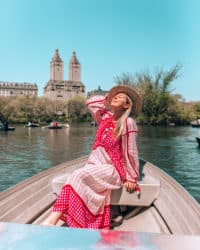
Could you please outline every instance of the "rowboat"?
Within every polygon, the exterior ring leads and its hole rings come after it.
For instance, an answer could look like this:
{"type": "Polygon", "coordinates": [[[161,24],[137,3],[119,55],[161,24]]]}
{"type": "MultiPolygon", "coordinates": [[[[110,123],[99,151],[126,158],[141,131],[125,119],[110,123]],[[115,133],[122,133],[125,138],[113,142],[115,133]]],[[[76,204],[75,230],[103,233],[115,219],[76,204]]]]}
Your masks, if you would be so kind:
{"type": "Polygon", "coordinates": [[[198,144],[200,148],[200,137],[196,137],[196,139],[198,143],[198,144]]]}
{"type": "Polygon", "coordinates": [[[53,123],[52,121],[48,127],[48,129],[62,129],[62,127],[57,121],[53,121],[53,123]]]}
{"type": "Polygon", "coordinates": [[[199,128],[200,126],[200,124],[192,124],[192,128],[193,127],[199,128]]]}
{"type": "Polygon", "coordinates": [[[48,126],[44,126],[41,128],[46,128],[55,130],[55,129],[70,128],[70,125],[67,123],[63,123],[63,124],[56,122],[51,122],[48,126]]]}
{"type": "Polygon", "coordinates": [[[11,127],[7,125],[7,126],[0,122],[0,131],[14,131],[15,129],[15,127],[11,127]]]}
{"type": "Polygon", "coordinates": [[[200,126],[200,119],[196,119],[198,120],[195,120],[190,123],[192,126],[192,127],[196,127],[199,128],[200,126]]]}
{"type": "MultiPolygon", "coordinates": [[[[200,206],[196,200],[179,184],[172,178],[153,164],[144,160],[140,160],[140,177],[141,195],[139,196],[135,193],[127,193],[124,188],[118,190],[112,191],[111,198],[111,207],[118,207],[122,208],[123,223],[119,226],[112,229],[116,231],[123,231],[146,232],[168,234],[195,235],[200,234],[200,206]]],[[[63,184],[64,178],[77,168],[83,167],[87,160],[88,156],[84,156],[58,165],[42,172],[4,191],[0,193],[0,222],[7,222],[39,225],[49,214],[52,206],[55,201],[57,193],[63,184]]],[[[59,221],[58,225],[63,227],[63,223],[59,221]]]]}
{"type": "Polygon", "coordinates": [[[29,122],[28,124],[24,126],[25,128],[28,127],[29,128],[40,127],[40,125],[36,123],[29,122]]]}

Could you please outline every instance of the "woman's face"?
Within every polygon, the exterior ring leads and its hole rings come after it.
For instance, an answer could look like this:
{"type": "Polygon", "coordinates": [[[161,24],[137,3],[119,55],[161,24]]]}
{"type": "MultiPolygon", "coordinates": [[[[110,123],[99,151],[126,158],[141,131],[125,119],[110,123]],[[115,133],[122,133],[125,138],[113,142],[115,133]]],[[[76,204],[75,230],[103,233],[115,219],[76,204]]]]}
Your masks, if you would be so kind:
{"type": "Polygon", "coordinates": [[[127,99],[126,94],[122,93],[119,93],[115,95],[112,99],[110,105],[112,109],[119,109],[119,108],[123,109],[127,109],[129,106],[129,104],[127,104],[127,99]]]}

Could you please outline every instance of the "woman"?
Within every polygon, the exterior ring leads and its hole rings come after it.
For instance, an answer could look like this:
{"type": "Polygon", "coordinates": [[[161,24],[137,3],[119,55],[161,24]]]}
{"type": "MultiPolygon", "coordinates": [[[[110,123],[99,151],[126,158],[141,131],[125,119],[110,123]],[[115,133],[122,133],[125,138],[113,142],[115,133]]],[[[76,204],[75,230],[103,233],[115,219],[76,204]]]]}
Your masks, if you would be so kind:
{"type": "Polygon", "coordinates": [[[138,154],[136,142],[137,127],[135,121],[129,116],[136,116],[141,109],[141,99],[136,89],[126,85],[119,85],[112,88],[109,92],[107,97],[96,96],[87,101],[88,107],[95,121],[98,125],[98,129],[92,151],[85,166],[73,172],[68,179],[56,201],[53,207],[52,212],[48,218],[44,221],[43,225],[55,225],[60,218],[66,222],[68,226],[74,227],[99,229],[102,228],[110,229],[110,206],[109,208],[111,190],[118,189],[124,184],[128,192],[131,192],[137,188],[138,176],[138,154]],[[111,109],[112,113],[106,109],[106,104],[111,109]]]}

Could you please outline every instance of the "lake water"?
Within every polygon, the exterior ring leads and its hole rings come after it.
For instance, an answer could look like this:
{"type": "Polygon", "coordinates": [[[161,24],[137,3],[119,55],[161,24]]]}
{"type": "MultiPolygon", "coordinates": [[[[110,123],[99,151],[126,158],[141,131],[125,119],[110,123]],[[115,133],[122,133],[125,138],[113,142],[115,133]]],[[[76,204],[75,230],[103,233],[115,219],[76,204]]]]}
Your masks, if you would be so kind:
{"type": "MultiPolygon", "coordinates": [[[[73,124],[69,129],[53,130],[38,128],[25,128],[21,126],[17,126],[15,131],[4,132],[0,130],[0,192],[16,184],[21,181],[42,171],[65,161],[71,160],[89,154],[94,140],[96,129],[88,124],[73,124]]],[[[200,204],[200,149],[195,139],[195,137],[200,135],[200,129],[189,127],[157,127],[139,126],[138,141],[138,148],[140,157],[154,164],[162,169],[177,180],[180,184],[184,186],[200,204]]]]}

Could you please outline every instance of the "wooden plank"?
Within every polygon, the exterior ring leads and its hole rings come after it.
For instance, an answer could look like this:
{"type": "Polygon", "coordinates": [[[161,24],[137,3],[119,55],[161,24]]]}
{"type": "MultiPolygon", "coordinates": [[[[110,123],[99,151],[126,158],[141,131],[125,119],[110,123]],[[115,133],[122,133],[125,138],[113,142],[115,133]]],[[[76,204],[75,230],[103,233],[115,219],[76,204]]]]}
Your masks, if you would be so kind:
{"type": "Polygon", "coordinates": [[[37,219],[39,217],[50,208],[55,201],[55,196],[52,194],[48,194],[42,199],[38,201],[33,205],[30,207],[23,210],[23,213],[22,213],[14,219],[15,222],[27,224],[33,223],[33,221],[37,219]]]}
{"type": "MultiPolygon", "coordinates": [[[[45,211],[33,221],[32,222],[31,224],[37,225],[41,225],[41,224],[50,214],[52,207],[52,206],[45,211]]],[[[57,226],[66,226],[65,222],[61,220],[59,220],[56,225],[57,226]]]]}
{"type": "Polygon", "coordinates": [[[47,190],[45,191],[49,192],[50,191],[50,187],[49,180],[51,176],[48,176],[41,179],[38,179],[33,183],[28,184],[28,185],[7,197],[3,200],[0,203],[0,207],[1,215],[8,212],[9,209],[11,209],[22,202],[23,202],[27,199],[33,196],[37,196],[39,200],[40,198],[39,194],[38,192],[42,189],[46,188],[47,186],[47,190]]]}
{"type": "Polygon", "coordinates": [[[37,214],[41,212],[45,207],[47,207],[55,200],[55,196],[50,192],[49,191],[49,186],[45,186],[45,187],[39,190],[37,194],[36,193],[32,194],[27,198],[19,201],[18,202],[17,200],[15,205],[10,207],[9,208],[4,214],[1,214],[0,219],[2,221],[11,221],[20,222],[17,218],[20,217],[22,223],[27,223],[32,219],[30,218],[35,217],[35,213],[37,214]],[[34,210],[35,204],[37,204],[37,206],[34,210]]]}
{"type": "Polygon", "coordinates": [[[50,214],[52,207],[53,206],[51,206],[47,209],[41,214],[36,218],[34,218],[36,219],[32,221],[32,224],[34,224],[38,225],[42,223],[50,214]]]}
{"type": "Polygon", "coordinates": [[[147,208],[144,212],[140,213],[134,217],[123,221],[123,224],[118,227],[115,228],[115,230],[120,231],[130,231],[145,232],[164,233],[169,233],[169,231],[165,224],[165,223],[162,219],[158,214],[154,207],[147,208]]]}

